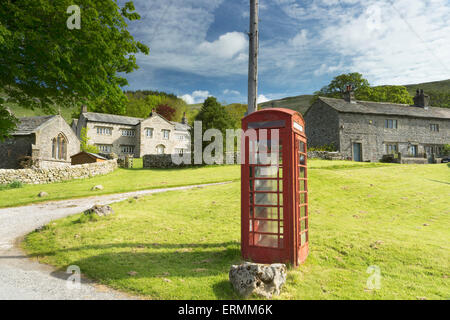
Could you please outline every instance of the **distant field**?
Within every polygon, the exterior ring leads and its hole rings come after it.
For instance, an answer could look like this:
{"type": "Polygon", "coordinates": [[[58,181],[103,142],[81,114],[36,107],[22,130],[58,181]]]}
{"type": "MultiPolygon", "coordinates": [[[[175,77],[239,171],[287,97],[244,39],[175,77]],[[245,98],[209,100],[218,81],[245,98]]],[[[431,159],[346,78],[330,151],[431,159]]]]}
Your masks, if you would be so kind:
{"type": "Polygon", "coordinates": [[[450,79],[448,80],[438,81],[419,84],[405,85],[405,86],[408,90],[408,91],[411,95],[415,95],[417,89],[423,89],[425,92],[430,91],[446,92],[450,92],[450,79]]]}

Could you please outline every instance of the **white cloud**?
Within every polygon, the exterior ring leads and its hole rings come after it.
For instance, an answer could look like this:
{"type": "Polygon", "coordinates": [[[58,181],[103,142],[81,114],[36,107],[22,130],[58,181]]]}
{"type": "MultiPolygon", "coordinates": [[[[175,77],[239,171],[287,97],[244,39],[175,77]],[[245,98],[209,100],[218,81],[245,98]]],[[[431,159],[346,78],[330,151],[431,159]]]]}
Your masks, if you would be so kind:
{"type": "Polygon", "coordinates": [[[388,1],[366,1],[366,9],[358,15],[347,17],[341,17],[339,23],[326,27],[320,41],[322,45],[327,45],[333,51],[340,55],[349,57],[351,62],[348,68],[362,73],[374,84],[404,84],[443,79],[448,79],[450,75],[450,23],[450,6],[449,2],[438,0],[424,2],[417,0],[396,0],[393,8],[388,1]]]}
{"type": "Polygon", "coordinates": [[[191,94],[186,94],[178,97],[180,98],[186,102],[188,104],[196,104],[204,102],[207,98],[211,96],[212,95],[208,92],[210,91],[202,90],[199,90],[195,91],[191,94]]]}
{"type": "Polygon", "coordinates": [[[239,32],[231,32],[220,36],[219,39],[213,42],[204,42],[199,45],[199,50],[207,54],[212,56],[216,56],[220,58],[229,59],[237,54],[247,50],[248,42],[244,34],[239,32]]]}
{"type": "Polygon", "coordinates": [[[228,95],[239,96],[242,94],[239,91],[235,90],[225,89],[223,92],[224,95],[228,95]]]}
{"type": "Polygon", "coordinates": [[[263,103],[269,101],[270,101],[267,97],[261,94],[259,95],[258,96],[257,101],[258,105],[259,103],[263,103]]]}

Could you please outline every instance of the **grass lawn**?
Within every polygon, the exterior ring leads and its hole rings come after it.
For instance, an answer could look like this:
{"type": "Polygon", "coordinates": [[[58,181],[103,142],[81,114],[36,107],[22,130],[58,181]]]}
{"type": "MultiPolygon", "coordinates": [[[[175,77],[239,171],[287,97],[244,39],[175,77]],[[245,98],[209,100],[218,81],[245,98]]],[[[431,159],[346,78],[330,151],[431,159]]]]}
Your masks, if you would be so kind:
{"type": "Polygon", "coordinates": [[[235,181],[240,179],[240,166],[235,165],[233,166],[209,166],[196,168],[176,169],[118,169],[114,172],[106,175],[85,179],[50,184],[38,185],[25,185],[21,188],[6,188],[0,189],[0,207],[7,207],[16,206],[45,201],[84,197],[106,194],[119,193],[147,189],[172,187],[188,185],[211,183],[227,181],[235,181]],[[97,185],[103,185],[105,190],[95,191],[91,191],[91,188],[97,185]],[[38,194],[42,191],[46,192],[50,195],[44,198],[39,198],[38,194]]]}
{"type": "MultiPolygon", "coordinates": [[[[446,165],[401,165],[377,166],[348,162],[310,161],[310,255],[305,263],[298,268],[289,270],[287,283],[278,299],[450,299],[449,273],[450,267],[450,187],[450,168],[446,165]],[[381,290],[371,290],[366,288],[368,266],[378,266],[381,271],[381,290]]],[[[22,246],[28,253],[41,262],[51,264],[63,270],[70,265],[79,265],[83,274],[111,287],[153,299],[237,299],[228,280],[228,271],[231,264],[240,263],[240,183],[236,182],[231,184],[151,195],[114,204],[115,214],[97,221],[87,221],[76,215],[49,224],[45,230],[29,234],[22,246]]],[[[223,167],[213,169],[220,173],[223,167]]]]}

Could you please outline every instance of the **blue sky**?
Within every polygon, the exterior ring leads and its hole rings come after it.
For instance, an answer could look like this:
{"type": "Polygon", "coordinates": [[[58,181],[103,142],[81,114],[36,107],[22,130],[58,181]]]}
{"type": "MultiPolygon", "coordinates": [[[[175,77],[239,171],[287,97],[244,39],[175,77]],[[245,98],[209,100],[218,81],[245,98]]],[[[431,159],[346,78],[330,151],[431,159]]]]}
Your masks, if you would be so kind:
{"type": "MultiPolygon", "coordinates": [[[[295,95],[312,93],[330,82],[334,76],[349,72],[361,72],[373,85],[386,84],[406,84],[450,79],[450,0],[260,0],[260,19],[259,102],[295,95]]],[[[221,102],[247,102],[248,40],[249,0],[133,0],[137,10],[141,15],[141,20],[129,23],[129,29],[135,38],[151,47],[149,56],[138,55],[137,59],[140,69],[126,76],[130,83],[126,90],[151,89],[172,92],[191,103],[200,103],[209,95],[217,96],[221,102]]]]}

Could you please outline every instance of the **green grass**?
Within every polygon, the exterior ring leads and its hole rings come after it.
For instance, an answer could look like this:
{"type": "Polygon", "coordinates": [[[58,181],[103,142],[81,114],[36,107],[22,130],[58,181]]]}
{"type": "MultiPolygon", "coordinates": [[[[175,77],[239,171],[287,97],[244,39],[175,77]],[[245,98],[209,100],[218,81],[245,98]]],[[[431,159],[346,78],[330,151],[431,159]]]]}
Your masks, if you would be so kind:
{"type": "MultiPolygon", "coordinates": [[[[289,270],[287,282],[279,299],[448,299],[450,295],[449,277],[450,263],[449,167],[445,165],[394,165],[372,166],[368,164],[311,160],[309,175],[310,199],[310,255],[305,263],[298,268],[289,270]],[[382,278],[380,290],[368,290],[365,283],[370,275],[366,271],[369,266],[379,266],[382,278]],[[339,168],[329,169],[337,164],[339,168]]],[[[29,234],[23,244],[26,251],[41,262],[51,264],[64,270],[68,265],[78,265],[85,275],[111,287],[153,299],[237,299],[227,279],[230,264],[240,263],[240,184],[236,182],[226,185],[157,194],[114,204],[115,215],[91,222],[76,215],[51,223],[45,230],[29,234]]],[[[212,168],[220,172],[223,168],[212,168]]]]}
{"type": "MultiPolygon", "coordinates": [[[[240,178],[240,168],[237,164],[233,166],[224,166],[216,167],[210,166],[194,168],[176,169],[118,169],[114,172],[106,175],[80,180],[74,180],[58,183],[39,185],[25,185],[19,189],[6,189],[0,191],[0,207],[10,207],[52,200],[58,200],[84,197],[149,189],[175,187],[189,185],[211,183],[236,180],[240,178]],[[104,190],[95,191],[91,191],[91,188],[97,185],[103,185],[104,190]],[[50,194],[44,198],[39,198],[38,195],[42,190],[50,194]]],[[[139,159],[134,160],[138,160],[135,164],[139,167],[139,159]]]]}

